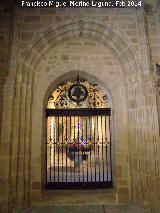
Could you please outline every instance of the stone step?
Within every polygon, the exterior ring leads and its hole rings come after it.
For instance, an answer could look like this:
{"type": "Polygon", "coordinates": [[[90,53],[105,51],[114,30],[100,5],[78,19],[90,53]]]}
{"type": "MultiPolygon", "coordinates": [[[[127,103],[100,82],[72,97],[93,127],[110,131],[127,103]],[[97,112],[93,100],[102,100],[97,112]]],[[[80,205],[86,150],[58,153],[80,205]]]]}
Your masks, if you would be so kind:
{"type": "Polygon", "coordinates": [[[111,190],[107,189],[102,189],[100,190],[55,190],[45,191],[44,195],[43,193],[42,199],[37,201],[38,202],[34,202],[35,205],[49,205],[56,204],[54,205],[63,204],[106,204],[116,204],[116,194],[114,190],[112,188],[111,190]]]}
{"type": "Polygon", "coordinates": [[[79,204],[75,205],[56,205],[48,206],[50,205],[44,206],[33,206],[28,209],[21,211],[15,213],[147,213],[141,208],[136,206],[124,204],[118,205],[95,205],[88,205],[79,204]]]}

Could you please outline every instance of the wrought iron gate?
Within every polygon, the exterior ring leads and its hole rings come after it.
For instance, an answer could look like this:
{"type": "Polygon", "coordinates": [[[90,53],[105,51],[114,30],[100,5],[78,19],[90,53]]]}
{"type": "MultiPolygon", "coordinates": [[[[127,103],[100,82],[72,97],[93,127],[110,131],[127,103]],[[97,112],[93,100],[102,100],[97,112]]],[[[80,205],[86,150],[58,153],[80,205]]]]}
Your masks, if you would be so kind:
{"type": "Polygon", "coordinates": [[[110,109],[97,108],[95,109],[47,109],[47,152],[46,159],[47,163],[46,176],[46,189],[52,189],[59,188],[57,189],[74,188],[92,188],[99,187],[97,188],[112,186],[112,171],[111,148],[111,133],[110,128],[111,118],[110,120],[111,113],[110,109]]]}

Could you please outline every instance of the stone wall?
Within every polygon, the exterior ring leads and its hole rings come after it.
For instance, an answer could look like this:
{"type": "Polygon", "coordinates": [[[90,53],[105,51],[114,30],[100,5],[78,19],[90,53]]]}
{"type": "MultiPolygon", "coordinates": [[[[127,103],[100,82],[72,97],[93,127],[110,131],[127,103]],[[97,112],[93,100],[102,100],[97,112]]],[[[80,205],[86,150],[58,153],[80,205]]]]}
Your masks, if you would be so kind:
{"type": "MultiPolygon", "coordinates": [[[[148,36],[148,46],[150,54],[150,62],[151,69],[150,74],[151,78],[155,83],[156,84],[157,83],[156,68],[156,63],[160,64],[160,2],[158,1],[156,5],[152,5],[150,8],[148,5],[148,9],[146,12],[146,23],[148,31],[147,30],[148,36]]],[[[159,172],[160,164],[160,160],[159,162],[160,156],[160,149],[159,145],[160,139],[160,124],[159,127],[159,138],[156,143],[155,141],[153,144],[154,152],[154,156],[155,162],[153,165],[153,169],[154,167],[155,174],[152,181],[154,184],[154,180],[157,179],[159,183],[158,186],[159,189],[160,187],[160,178],[157,174],[157,168],[156,170],[157,167],[159,172]]],[[[158,87],[156,87],[155,90],[157,106],[158,117],[159,125],[160,123],[160,94],[158,91],[158,87]]],[[[159,211],[160,207],[160,198],[158,194],[157,195],[156,201],[154,200],[155,196],[154,197],[152,201],[156,206],[157,212],[159,211]]]]}
{"type": "MultiPolygon", "coordinates": [[[[146,22],[148,30],[148,43],[150,54],[151,65],[152,73],[151,71],[152,76],[156,82],[157,79],[155,74],[156,68],[156,63],[160,64],[160,2],[158,1],[156,5],[150,6],[148,5],[146,13],[146,22]]],[[[158,104],[158,110],[160,113],[160,105],[158,104]]],[[[160,98],[158,95],[157,98],[158,103],[159,103],[160,100],[158,99],[160,98]]],[[[160,121],[160,114],[159,115],[159,123],[160,121]]]]}
{"type": "Polygon", "coordinates": [[[80,75],[87,80],[98,83],[107,89],[111,93],[113,104],[113,123],[112,127],[113,149],[113,179],[117,202],[135,202],[148,208],[150,213],[158,208],[159,195],[157,189],[159,181],[159,131],[157,102],[153,81],[153,66],[156,60],[159,60],[158,49],[155,45],[155,41],[159,41],[159,32],[157,26],[159,26],[158,16],[144,13],[143,9],[97,9],[93,8],[83,9],[58,9],[53,8],[47,9],[24,9],[16,8],[14,19],[15,23],[13,33],[11,56],[8,71],[10,77],[6,80],[3,91],[3,112],[1,138],[1,151],[0,178],[3,182],[0,195],[1,211],[6,211],[14,208],[28,206],[33,201],[41,196],[44,190],[45,176],[45,146],[46,142],[45,133],[45,109],[47,105],[47,99],[49,95],[61,81],[65,81],[75,77],[76,71],[80,69],[80,75]]]}
{"type": "MultiPolygon", "coordinates": [[[[40,110],[43,114],[42,105],[37,106],[37,102],[43,104],[43,97],[45,96],[48,97],[49,93],[54,88],[56,88],[57,83],[53,80],[60,76],[62,82],[73,78],[74,79],[76,78],[77,70],[78,68],[80,71],[80,76],[85,79],[94,83],[98,83],[108,89],[112,95],[113,99],[114,105],[120,105],[118,109],[116,107],[112,109],[114,113],[113,125],[117,132],[114,132],[113,149],[114,147],[113,157],[116,166],[115,165],[114,170],[120,173],[117,177],[114,171],[114,183],[115,187],[121,187],[123,186],[126,190],[126,196],[129,196],[129,188],[128,183],[129,173],[127,169],[125,169],[129,167],[128,162],[128,153],[127,149],[128,145],[124,144],[126,140],[127,135],[124,131],[127,121],[127,116],[125,111],[124,111],[126,103],[123,95],[125,92],[123,82],[123,77],[120,70],[121,69],[118,61],[114,57],[110,50],[106,48],[100,43],[95,41],[91,41],[88,37],[83,37],[76,36],[54,46],[54,52],[52,48],[46,55],[45,58],[41,61],[39,65],[34,79],[35,83],[34,90],[34,96],[33,107],[35,116],[33,117],[33,121],[32,125],[36,127],[37,125],[37,121],[36,117],[40,115],[40,110]],[[49,86],[50,88],[52,84],[52,87],[47,94],[47,96],[45,94],[49,86]],[[120,147],[123,147],[123,154],[119,151],[120,147]],[[123,181],[123,185],[119,184],[123,181]],[[39,97],[38,93],[42,94],[39,97]],[[121,126],[119,123],[121,119],[121,126]],[[42,79],[46,79],[43,82],[42,79]],[[116,145],[114,142],[116,139],[116,145]],[[118,161],[120,157],[121,161],[118,161]],[[68,72],[70,70],[73,72],[68,72]],[[118,88],[115,86],[118,85],[118,88]]],[[[35,183],[40,182],[40,176],[38,175],[41,169],[39,163],[41,156],[40,154],[37,154],[38,145],[41,140],[40,136],[39,127],[34,136],[33,140],[35,143],[32,150],[33,158],[35,154],[37,163],[33,167],[33,174],[34,179],[32,181],[33,188],[35,183]]],[[[38,192],[35,191],[36,197],[38,192]]],[[[38,153],[42,153],[40,149],[38,153]]]]}
{"type": "Polygon", "coordinates": [[[12,1],[6,0],[2,2],[0,6],[0,57],[0,97],[0,130],[1,128],[2,109],[2,91],[4,82],[7,75],[8,67],[8,62],[10,46],[11,41],[12,37],[12,25],[13,19],[12,21],[13,10],[12,1]]]}

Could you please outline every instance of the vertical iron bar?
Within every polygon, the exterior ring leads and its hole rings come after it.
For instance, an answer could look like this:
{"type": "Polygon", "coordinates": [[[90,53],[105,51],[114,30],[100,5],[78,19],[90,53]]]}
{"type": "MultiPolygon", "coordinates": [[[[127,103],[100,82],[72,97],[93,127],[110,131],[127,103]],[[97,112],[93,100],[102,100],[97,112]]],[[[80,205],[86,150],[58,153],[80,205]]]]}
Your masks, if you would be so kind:
{"type": "Polygon", "coordinates": [[[99,116],[97,116],[97,129],[98,139],[97,137],[98,143],[98,157],[99,171],[99,183],[100,181],[100,137],[99,133],[100,135],[99,128],[99,124],[98,126],[99,122],[99,116]]]}
{"type": "Polygon", "coordinates": [[[94,116],[94,156],[95,170],[95,183],[96,181],[96,144],[95,140],[96,132],[96,125],[95,127],[96,121],[95,123],[96,119],[96,116],[94,116]]]}
{"type": "Polygon", "coordinates": [[[106,125],[107,120],[106,122],[107,116],[105,116],[105,135],[106,149],[106,163],[107,177],[107,182],[108,180],[108,159],[107,161],[108,157],[108,145],[107,142],[108,144],[107,131],[107,123],[106,125]]]}
{"type": "Polygon", "coordinates": [[[58,150],[58,183],[59,181],[59,146],[60,142],[59,137],[59,115],[58,118],[58,141],[57,139],[58,143],[58,148],[57,146],[58,150]]]}
{"type": "Polygon", "coordinates": [[[75,174],[75,151],[76,147],[75,134],[75,115],[74,118],[74,141],[73,139],[74,143],[73,147],[74,155],[74,183],[75,181],[75,177],[76,179],[75,174]]]}
{"type": "Polygon", "coordinates": [[[45,182],[47,182],[47,170],[48,160],[47,156],[48,150],[47,151],[48,147],[48,144],[47,146],[48,142],[48,116],[46,119],[46,128],[47,126],[46,135],[46,145],[45,149],[46,153],[45,151],[46,156],[45,154],[46,166],[46,178],[45,182]]]}
{"type": "Polygon", "coordinates": [[[64,131],[63,120],[63,115],[62,118],[62,143],[61,147],[62,159],[62,173],[61,171],[62,179],[62,183],[63,181],[63,147],[64,143],[63,145],[64,141],[64,137],[63,139],[64,135],[64,131]]]}
{"type": "Polygon", "coordinates": [[[50,117],[50,183],[51,181],[51,147],[52,145],[51,146],[52,141],[51,134],[51,125],[52,119],[50,117]]]}
{"type": "Polygon", "coordinates": [[[78,178],[80,183],[80,158],[79,160],[80,156],[80,151],[81,147],[80,144],[79,131],[80,126],[79,119],[79,115],[78,118],[78,168],[79,166],[78,178]]]}
{"type": "Polygon", "coordinates": [[[92,140],[91,136],[92,138],[91,133],[92,129],[91,131],[92,125],[92,117],[89,117],[89,132],[90,130],[89,136],[90,134],[89,139],[89,143],[90,143],[88,147],[89,147],[90,153],[90,171],[91,183],[92,181],[92,166],[91,161],[92,157],[91,159],[92,147],[92,140]]]}
{"type": "Polygon", "coordinates": [[[66,153],[65,151],[66,155],[66,183],[67,181],[67,144],[68,140],[67,135],[67,115],[66,117],[66,141],[65,139],[66,144],[65,149],[66,153]]]}
{"type": "Polygon", "coordinates": [[[110,139],[109,143],[110,141],[110,168],[111,178],[111,182],[112,180],[112,155],[111,151],[112,153],[111,144],[111,120],[109,115],[109,129],[110,139]]]}
{"type": "Polygon", "coordinates": [[[46,182],[48,182],[48,133],[49,121],[49,117],[47,117],[47,136],[46,140],[47,138],[46,144],[47,142],[46,147],[46,182]]]}
{"type": "Polygon", "coordinates": [[[51,183],[52,181],[52,177],[53,179],[52,175],[53,171],[52,172],[53,164],[53,159],[54,161],[53,155],[53,151],[54,141],[53,128],[53,117],[51,117],[51,154],[50,152],[51,156],[51,183]]]}
{"type": "MultiPolygon", "coordinates": [[[[70,115],[70,135],[69,148],[70,149],[70,148],[72,145],[72,132],[71,128],[72,124],[72,119],[70,115]]],[[[72,183],[72,164],[70,159],[70,169],[71,167],[70,173],[70,177],[72,183]]],[[[67,151],[71,152],[70,151],[70,150],[67,151]]],[[[69,154],[70,154],[70,153],[69,153],[69,154]]]]}
{"type": "Polygon", "coordinates": [[[101,115],[101,126],[102,138],[102,142],[101,147],[102,145],[101,149],[102,147],[102,158],[103,172],[103,182],[104,180],[104,157],[103,154],[104,156],[103,152],[103,147],[104,149],[103,145],[104,146],[103,142],[104,144],[103,139],[104,141],[103,130],[104,130],[103,127],[103,120],[104,116],[102,117],[101,115]]]}
{"type": "MultiPolygon", "coordinates": [[[[86,117],[86,146],[87,144],[87,121],[88,117],[86,117]]],[[[88,158],[87,160],[87,183],[88,181],[88,158]]]]}
{"type": "Polygon", "coordinates": [[[56,124],[55,120],[56,122],[55,118],[56,119],[54,116],[54,127],[53,125],[54,131],[54,144],[53,142],[54,146],[54,181],[55,183],[55,178],[56,176],[55,177],[56,169],[55,171],[56,167],[55,169],[56,159],[56,124]]]}
{"type": "MultiPolygon", "coordinates": [[[[83,132],[83,128],[84,122],[83,121],[84,117],[81,117],[81,124],[82,134],[81,139],[82,137],[82,143],[84,140],[83,132]]],[[[82,160],[82,167],[83,179],[83,183],[84,181],[84,162],[82,160]]],[[[84,153],[82,149],[82,151],[82,156],[84,153]]]]}

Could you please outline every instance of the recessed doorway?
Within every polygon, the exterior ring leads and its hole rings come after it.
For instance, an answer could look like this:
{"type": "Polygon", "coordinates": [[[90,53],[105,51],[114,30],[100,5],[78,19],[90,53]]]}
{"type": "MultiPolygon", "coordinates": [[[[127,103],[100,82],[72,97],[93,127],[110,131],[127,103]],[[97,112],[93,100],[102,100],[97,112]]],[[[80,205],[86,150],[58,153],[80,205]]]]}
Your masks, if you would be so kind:
{"type": "Polygon", "coordinates": [[[110,105],[110,98],[100,90],[96,84],[92,84],[84,80],[80,80],[78,75],[77,80],[61,84],[59,86],[55,91],[53,91],[48,101],[48,106],[46,111],[47,121],[47,149],[46,160],[47,164],[46,175],[46,189],[58,189],[105,188],[112,186],[112,178],[111,133],[111,107],[105,107],[110,105]]]}

